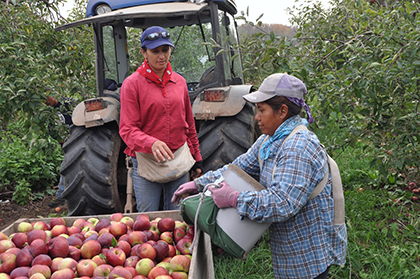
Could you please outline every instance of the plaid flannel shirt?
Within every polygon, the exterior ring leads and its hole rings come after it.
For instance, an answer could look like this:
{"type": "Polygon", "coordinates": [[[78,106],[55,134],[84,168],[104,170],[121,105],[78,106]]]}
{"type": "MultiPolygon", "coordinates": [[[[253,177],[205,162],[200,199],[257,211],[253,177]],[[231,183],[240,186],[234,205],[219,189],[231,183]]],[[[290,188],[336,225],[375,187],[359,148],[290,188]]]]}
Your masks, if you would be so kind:
{"type": "MultiPolygon", "coordinates": [[[[327,157],[315,134],[309,131],[300,131],[291,137],[282,145],[284,137],[272,143],[274,151],[268,159],[263,161],[261,169],[259,165],[259,149],[266,135],[262,135],[246,153],[235,159],[233,163],[260,181],[260,183],[267,189],[260,192],[252,192],[246,191],[239,194],[236,208],[240,216],[245,216],[258,222],[272,222],[270,229],[270,241],[274,273],[277,278],[314,278],[323,272],[332,264],[345,265],[347,244],[347,233],[345,225],[334,225],[334,201],[331,194],[331,176],[322,192],[310,201],[309,197],[315,187],[323,178],[328,168],[327,157]]],[[[227,167],[227,166],[213,172],[209,172],[194,181],[201,190],[205,185],[215,181],[227,167]]]]}

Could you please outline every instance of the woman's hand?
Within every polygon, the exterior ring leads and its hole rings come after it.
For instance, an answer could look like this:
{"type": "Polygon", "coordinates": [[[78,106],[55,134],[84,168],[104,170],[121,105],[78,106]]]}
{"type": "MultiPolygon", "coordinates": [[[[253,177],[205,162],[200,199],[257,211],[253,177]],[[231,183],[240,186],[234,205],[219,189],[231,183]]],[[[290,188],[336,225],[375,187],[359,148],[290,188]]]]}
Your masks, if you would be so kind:
{"type": "Polygon", "coordinates": [[[210,191],[214,201],[216,205],[220,208],[232,207],[236,207],[237,205],[237,201],[239,194],[239,192],[232,189],[230,185],[226,182],[224,181],[220,183],[219,184],[220,188],[213,187],[209,187],[208,190],[210,191]]]}
{"type": "Polygon", "coordinates": [[[153,144],[151,148],[152,153],[155,158],[157,162],[165,162],[166,160],[170,160],[175,158],[174,154],[172,152],[165,142],[158,140],[156,140],[153,144]]]}

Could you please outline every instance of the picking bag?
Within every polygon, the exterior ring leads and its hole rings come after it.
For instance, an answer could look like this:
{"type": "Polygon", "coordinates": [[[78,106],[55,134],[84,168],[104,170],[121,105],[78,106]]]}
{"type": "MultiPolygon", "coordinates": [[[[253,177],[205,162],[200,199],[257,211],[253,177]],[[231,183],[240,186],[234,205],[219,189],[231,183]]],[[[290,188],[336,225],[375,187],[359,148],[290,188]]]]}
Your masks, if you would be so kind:
{"type": "Polygon", "coordinates": [[[142,177],[150,181],[160,183],[165,183],[176,180],[187,173],[191,168],[194,165],[195,161],[191,154],[190,150],[186,141],[184,145],[174,152],[175,158],[171,160],[167,160],[163,162],[157,162],[152,154],[146,153],[136,152],[136,156],[138,163],[137,173],[142,177]]]}
{"type": "MultiPolygon", "coordinates": [[[[181,204],[181,214],[184,220],[187,224],[197,226],[211,237],[212,242],[230,255],[241,259],[245,259],[252,248],[272,223],[260,223],[253,221],[246,217],[242,217],[237,213],[236,208],[225,208],[219,209],[213,200],[209,191],[204,190],[203,192],[196,195],[185,198],[181,204]]],[[[260,191],[265,188],[244,171],[231,163],[223,174],[223,178],[235,191],[260,191]]]]}

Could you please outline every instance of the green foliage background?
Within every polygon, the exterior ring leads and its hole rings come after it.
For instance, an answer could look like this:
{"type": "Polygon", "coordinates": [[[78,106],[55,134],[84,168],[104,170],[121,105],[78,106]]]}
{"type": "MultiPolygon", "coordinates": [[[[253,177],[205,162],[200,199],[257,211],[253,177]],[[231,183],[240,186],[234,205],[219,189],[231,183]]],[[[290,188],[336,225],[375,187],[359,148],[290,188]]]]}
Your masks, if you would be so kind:
{"type": "MultiPolygon", "coordinates": [[[[419,97],[420,57],[418,48],[420,37],[419,3],[415,1],[388,1],[386,7],[379,5],[385,1],[369,1],[333,0],[328,10],[315,1],[302,1],[291,12],[294,34],[277,35],[272,32],[265,32],[261,21],[251,22],[244,15],[237,18],[248,26],[254,26],[257,32],[241,38],[241,49],[247,82],[258,86],[267,75],[277,72],[287,72],[301,78],[306,84],[310,93],[306,96],[314,114],[316,130],[336,128],[340,131],[322,139],[333,155],[338,156],[345,148],[363,140],[366,144],[364,148],[370,159],[370,167],[378,170],[378,182],[395,181],[400,176],[406,179],[418,175],[419,150],[419,97]]],[[[85,26],[55,33],[54,27],[84,17],[86,0],[76,1],[76,6],[67,20],[60,16],[59,7],[64,1],[57,0],[49,2],[32,0],[8,5],[1,1],[0,28],[0,59],[3,66],[0,70],[0,109],[2,142],[8,142],[10,133],[18,139],[37,137],[47,139],[51,133],[60,135],[59,141],[67,135],[65,127],[58,125],[55,110],[43,104],[49,93],[57,98],[70,97],[78,101],[95,95],[95,79],[93,38],[91,29],[85,26]]],[[[134,66],[142,61],[137,44],[139,33],[129,34],[129,48],[136,50],[132,60],[134,66]]]]}

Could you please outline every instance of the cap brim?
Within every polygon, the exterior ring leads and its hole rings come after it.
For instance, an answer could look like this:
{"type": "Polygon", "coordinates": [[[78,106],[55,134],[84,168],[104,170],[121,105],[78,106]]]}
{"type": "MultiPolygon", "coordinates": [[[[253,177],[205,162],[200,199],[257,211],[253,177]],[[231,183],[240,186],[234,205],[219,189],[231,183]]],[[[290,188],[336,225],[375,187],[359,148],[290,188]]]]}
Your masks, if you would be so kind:
{"type": "Polygon", "coordinates": [[[154,49],[160,46],[164,45],[168,45],[172,47],[174,47],[174,46],[170,41],[166,40],[158,40],[154,41],[149,42],[151,43],[145,44],[144,45],[145,47],[149,49],[154,49]]]}
{"type": "Polygon", "coordinates": [[[253,103],[258,103],[266,101],[269,99],[270,99],[276,95],[264,93],[259,91],[255,91],[255,92],[245,95],[242,97],[247,101],[253,103]]]}

